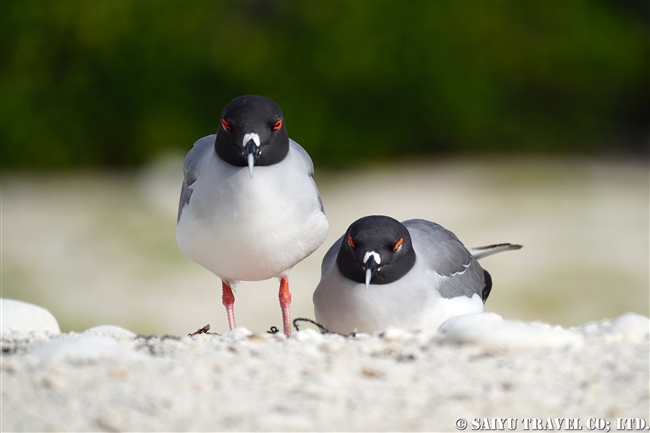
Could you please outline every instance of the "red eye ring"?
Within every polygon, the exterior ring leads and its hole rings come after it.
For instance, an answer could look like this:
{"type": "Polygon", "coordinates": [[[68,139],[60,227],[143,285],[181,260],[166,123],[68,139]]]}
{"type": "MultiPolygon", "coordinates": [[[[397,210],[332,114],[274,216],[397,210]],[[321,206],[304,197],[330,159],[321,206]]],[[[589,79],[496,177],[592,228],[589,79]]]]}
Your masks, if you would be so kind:
{"type": "Polygon", "coordinates": [[[283,121],[281,118],[280,120],[276,121],[272,128],[273,131],[277,131],[278,130],[282,127],[283,121]]]}
{"type": "Polygon", "coordinates": [[[225,119],[221,119],[221,123],[224,128],[225,129],[229,131],[233,130],[232,129],[232,127],[225,119]]]}
{"type": "Polygon", "coordinates": [[[355,248],[355,245],[353,240],[351,236],[349,234],[347,238],[348,244],[351,246],[349,247],[355,248]]]}
{"type": "Polygon", "coordinates": [[[400,238],[395,245],[393,249],[393,251],[395,251],[401,246],[404,241],[404,238],[400,238]]]}

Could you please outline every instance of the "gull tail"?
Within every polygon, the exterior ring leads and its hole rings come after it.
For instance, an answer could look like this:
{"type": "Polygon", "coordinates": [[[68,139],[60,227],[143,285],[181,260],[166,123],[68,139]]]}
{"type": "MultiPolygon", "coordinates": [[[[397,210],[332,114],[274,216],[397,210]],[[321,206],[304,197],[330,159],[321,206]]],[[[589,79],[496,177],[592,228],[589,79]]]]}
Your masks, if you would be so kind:
{"type": "Polygon", "coordinates": [[[500,244],[494,244],[492,245],[473,248],[468,248],[468,250],[477,260],[495,254],[506,251],[513,250],[518,250],[522,248],[522,245],[506,243],[500,244]]]}

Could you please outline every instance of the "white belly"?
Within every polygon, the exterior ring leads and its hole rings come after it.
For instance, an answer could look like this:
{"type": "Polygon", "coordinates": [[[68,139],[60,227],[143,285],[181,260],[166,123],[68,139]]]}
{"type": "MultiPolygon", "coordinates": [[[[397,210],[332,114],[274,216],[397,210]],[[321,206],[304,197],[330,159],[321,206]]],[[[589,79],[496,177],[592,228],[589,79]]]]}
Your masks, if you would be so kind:
{"type": "Polygon", "coordinates": [[[325,215],[321,212],[316,188],[309,176],[298,170],[292,170],[290,157],[282,163],[266,167],[255,167],[252,180],[246,167],[234,167],[220,161],[211,155],[205,159],[204,164],[217,164],[217,170],[210,170],[214,175],[203,175],[208,172],[204,170],[193,186],[194,191],[189,205],[185,206],[177,228],[177,241],[182,252],[188,257],[227,281],[256,281],[284,275],[296,264],[317,249],[327,236],[328,225],[325,215]]]}

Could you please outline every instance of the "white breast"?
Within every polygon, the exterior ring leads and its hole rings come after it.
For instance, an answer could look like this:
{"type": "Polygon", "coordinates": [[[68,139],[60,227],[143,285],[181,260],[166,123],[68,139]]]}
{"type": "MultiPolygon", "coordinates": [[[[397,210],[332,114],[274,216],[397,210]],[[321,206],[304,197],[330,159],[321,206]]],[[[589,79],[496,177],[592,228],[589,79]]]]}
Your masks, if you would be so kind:
{"type": "Polygon", "coordinates": [[[247,167],[234,167],[220,160],[214,152],[209,152],[200,163],[198,180],[192,185],[194,191],[189,204],[184,207],[177,229],[177,241],[182,252],[188,257],[214,273],[221,278],[233,282],[239,280],[256,281],[284,275],[296,264],[318,248],[327,235],[328,223],[321,209],[315,184],[304,169],[304,164],[292,149],[285,160],[272,166],[254,168],[254,175],[251,180],[247,167]]]}

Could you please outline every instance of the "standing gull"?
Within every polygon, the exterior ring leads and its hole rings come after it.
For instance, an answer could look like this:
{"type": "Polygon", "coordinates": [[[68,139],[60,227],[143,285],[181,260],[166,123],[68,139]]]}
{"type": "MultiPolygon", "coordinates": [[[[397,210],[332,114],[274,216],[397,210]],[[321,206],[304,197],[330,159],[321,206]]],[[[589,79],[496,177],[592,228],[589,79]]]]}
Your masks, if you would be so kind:
{"type": "Polygon", "coordinates": [[[425,329],[430,328],[436,329],[447,319],[457,315],[481,312],[492,288],[491,276],[478,264],[477,259],[498,252],[522,248],[518,245],[502,244],[468,250],[453,233],[435,223],[419,219],[401,222],[386,216],[368,216],[355,221],[341,238],[334,243],[323,259],[321,280],[313,294],[316,321],[330,331],[345,334],[355,332],[374,333],[393,327],[425,329]]]}
{"type": "Polygon", "coordinates": [[[184,177],[180,198],[176,234],[178,246],[186,256],[215,274],[222,280],[222,300],[227,312],[230,330],[235,328],[234,297],[232,289],[237,281],[256,281],[277,277],[280,281],[279,296],[285,335],[291,334],[290,308],[291,296],[287,277],[293,266],[314,252],[325,240],[328,230],[328,224],[313,176],[313,164],[309,155],[301,146],[289,138],[280,108],[273,100],[259,96],[241,96],[230,102],[223,111],[217,133],[197,140],[184,161],[184,177]]]}

